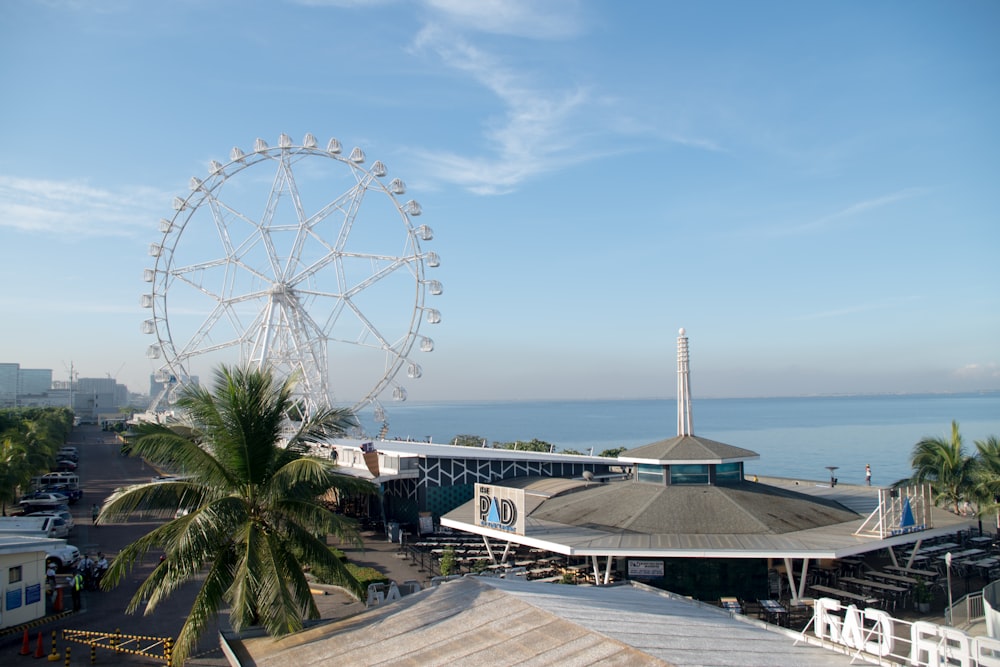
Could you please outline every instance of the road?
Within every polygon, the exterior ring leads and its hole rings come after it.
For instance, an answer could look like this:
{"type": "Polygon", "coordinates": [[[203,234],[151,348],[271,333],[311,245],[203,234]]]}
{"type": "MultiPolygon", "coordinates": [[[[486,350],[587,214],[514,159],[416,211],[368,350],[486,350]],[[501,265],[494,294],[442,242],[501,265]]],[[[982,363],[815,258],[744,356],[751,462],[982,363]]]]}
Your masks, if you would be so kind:
{"type": "MultiPolygon", "coordinates": [[[[81,554],[92,555],[103,552],[110,560],[126,545],[148,532],[165,520],[152,517],[135,517],[124,524],[92,526],[91,507],[94,503],[101,504],[114,489],[129,484],[146,482],[159,473],[139,459],[120,456],[119,442],[113,433],[103,431],[97,426],[77,426],[67,444],[80,448],[79,474],[84,492],[82,499],[70,507],[76,525],[66,541],[80,548],[81,554]]],[[[89,649],[85,644],[62,641],[62,629],[108,632],[119,630],[126,634],[175,638],[183,624],[198,588],[198,581],[187,584],[158,606],[154,613],[145,616],[141,610],[133,615],[125,614],[126,607],[141,583],[158,561],[160,553],[151,553],[112,591],[84,591],[82,602],[83,610],[33,629],[30,636],[32,651],[36,646],[38,631],[42,632],[46,655],[51,651],[51,631],[58,631],[57,649],[61,656],[59,664],[65,664],[65,646],[71,646],[71,665],[90,665],[89,649]]],[[[227,665],[218,644],[218,627],[204,634],[188,665],[227,665]]],[[[115,665],[155,665],[164,662],[138,656],[118,654],[99,649],[96,664],[115,665]]],[[[0,642],[0,664],[8,664],[7,656],[18,655],[24,634],[16,637],[6,636],[0,642]]],[[[68,609],[73,605],[68,597],[65,601],[68,609]]]]}
{"type": "MultiPolygon", "coordinates": [[[[76,524],[67,541],[79,548],[82,554],[94,556],[101,551],[110,560],[125,546],[163,522],[166,518],[134,517],[126,523],[92,526],[91,507],[95,503],[99,505],[117,488],[130,484],[147,482],[160,473],[140,459],[120,456],[120,444],[115,435],[96,426],[77,426],[67,444],[80,449],[79,474],[84,493],[80,501],[69,508],[76,524]]],[[[89,649],[85,644],[62,641],[62,629],[108,633],[116,631],[134,635],[176,638],[187,616],[200,584],[195,580],[176,591],[151,614],[126,614],[125,610],[140,584],[158,562],[160,554],[150,552],[113,591],[84,591],[82,603],[83,610],[46,623],[32,630],[30,635],[31,649],[35,650],[38,632],[42,631],[45,653],[51,652],[51,631],[58,631],[57,648],[63,665],[90,665],[89,649]],[[65,648],[71,646],[71,662],[65,663],[65,648]]],[[[417,580],[426,588],[432,575],[399,556],[398,545],[387,542],[384,535],[362,531],[363,547],[338,544],[353,562],[360,566],[373,567],[397,582],[417,580]]],[[[217,624],[204,634],[186,665],[216,667],[229,666],[219,647],[218,634],[220,624],[226,627],[227,612],[223,611],[217,624]]],[[[332,590],[314,597],[323,619],[338,619],[364,611],[365,605],[344,594],[332,590]]],[[[100,650],[96,656],[98,665],[162,665],[163,661],[100,650]]],[[[24,633],[20,636],[0,636],[0,665],[9,663],[8,656],[19,655],[24,633]]],[[[67,609],[72,604],[67,597],[67,609]]]]}

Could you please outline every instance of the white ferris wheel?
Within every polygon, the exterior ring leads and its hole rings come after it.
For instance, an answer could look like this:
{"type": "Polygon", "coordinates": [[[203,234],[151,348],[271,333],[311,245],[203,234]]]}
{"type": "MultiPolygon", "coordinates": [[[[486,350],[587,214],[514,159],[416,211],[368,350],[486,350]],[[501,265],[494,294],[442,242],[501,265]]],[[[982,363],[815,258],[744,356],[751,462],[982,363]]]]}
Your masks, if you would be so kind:
{"type": "Polygon", "coordinates": [[[167,410],[182,386],[212,373],[219,364],[270,367],[279,378],[297,376],[297,402],[306,412],[335,405],[358,411],[371,407],[375,421],[387,424],[381,400],[388,393],[393,400],[406,400],[406,389],[395,380],[402,370],[412,380],[423,374],[415,355],[433,350],[433,340],[419,333],[420,325],[440,323],[440,312],[425,305],[425,296],[442,294],[441,283],[425,278],[425,269],[440,265],[437,254],[421,250],[421,242],[432,240],[431,228],[411,221],[422,213],[417,201],[398,201],[407,189],[399,178],[388,180],[386,166],[379,160],[365,168],[366,156],[358,147],[345,156],[337,138],[321,148],[310,133],[298,145],[282,133],[275,148],[258,139],[250,153],[234,147],[227,163],[211,161],[206,179],[191,178],[189,194],[173,199],[174,216],[160,220],[161,238],[149,247],[155,266],[144,271],[144,279],[152,288],[142,296],[142,307],[152,310],[141,329],[157,339],[147,348],[147,357],[163,361],[153,378],[163,385],[150,410],[167,410]]]}

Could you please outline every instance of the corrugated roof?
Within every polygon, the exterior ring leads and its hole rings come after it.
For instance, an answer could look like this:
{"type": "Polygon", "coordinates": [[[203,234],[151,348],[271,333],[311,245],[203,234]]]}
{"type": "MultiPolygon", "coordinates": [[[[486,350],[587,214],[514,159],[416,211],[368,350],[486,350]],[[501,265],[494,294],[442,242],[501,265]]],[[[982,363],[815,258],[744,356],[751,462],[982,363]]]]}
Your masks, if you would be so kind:
{"type": "Polygon", "coordinates": [[[239,651],[249,655],[256,667],[318,667],[322,665],[561,665],[661,665],[721,667],[771,667],[781,665],[850,666],[850,657],[803,643],[795,633],[747,619],[731,617],[727,611],[631,586],[607,587],[570,586],[467,577],[410,596],[350,618],[315,627],[277,640],[266,637],[243,639],[239,651]]]}

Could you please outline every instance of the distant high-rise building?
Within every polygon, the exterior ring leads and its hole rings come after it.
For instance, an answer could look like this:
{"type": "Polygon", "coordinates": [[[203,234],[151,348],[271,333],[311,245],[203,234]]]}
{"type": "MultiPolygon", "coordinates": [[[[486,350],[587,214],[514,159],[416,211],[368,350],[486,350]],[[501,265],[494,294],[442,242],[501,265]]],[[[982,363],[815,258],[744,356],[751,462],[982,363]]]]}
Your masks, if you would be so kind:
{"type": "Polygon", "coordinates": [[[17,403],[19,371],[20,367],[18,363],[0,363],[0,407],[14,407],[17,403]]]}
{"type": "Polygon", "coordinates": [[[41,396],[46,394],[52,389],[52,377],[53,373],[51,369],[20,369],[19,374],[19,387],[18,394],[21,396],[41,396]]]}

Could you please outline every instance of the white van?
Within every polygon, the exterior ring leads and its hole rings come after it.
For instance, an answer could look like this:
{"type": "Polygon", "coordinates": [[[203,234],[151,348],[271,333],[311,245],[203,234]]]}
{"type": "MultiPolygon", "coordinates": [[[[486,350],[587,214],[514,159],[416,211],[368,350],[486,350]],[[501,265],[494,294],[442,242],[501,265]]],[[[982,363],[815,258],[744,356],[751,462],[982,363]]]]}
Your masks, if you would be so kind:
{"type": "Polygon", "coordinates": [[[50,538],[56,536],[55,518],[50,516],[37,517],[29,516],[19,517],[0,517],[0,533],[37,537],[50,538]]]}
{"type": "Polygon", "coordinates": [[[76,473],[70,472],[52,472],[32,478],[31,483],[33,487],[40,488],[52,485],[65,484],[72,488],[79,488],[79,477],[76,473]]]}

